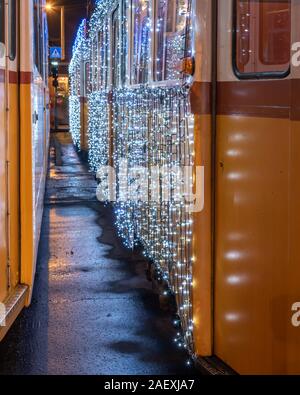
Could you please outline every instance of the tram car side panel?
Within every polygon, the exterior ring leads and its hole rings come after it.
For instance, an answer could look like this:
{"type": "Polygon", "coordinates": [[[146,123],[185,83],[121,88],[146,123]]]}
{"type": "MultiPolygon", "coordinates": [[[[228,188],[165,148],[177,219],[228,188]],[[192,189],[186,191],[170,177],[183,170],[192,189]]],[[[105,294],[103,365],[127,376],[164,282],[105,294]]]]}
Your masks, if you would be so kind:
{"type": "MultiPolygon", "coordinates": [[[[30,303],[41,220],[44,182],[46,173],[48,128],[46,105],[47,95],[46,84],[38,90],[34,88],[36,84],[33,77],[34,26],[36,21],[33,20],[34,10],[38,3],[40,14],[44,14],[44,8],[45,2],[40,2],[12,0],[6,1],[2,0],[0,4],[0,107],[1,114],[0,125],[0,227],[2,236],[0,242],[0,300],[1,304],[0,325],[0,341],[4,336],[24,306],[30,303]],[[39,126],[34,132],[33,125],[37,119],[41,119],[39,126]],[[39,108],[39,115],[34,111],[39,108]],[[34,102],[39,103],[36,107],[34,102]]],[[[39,40],[43,43],[39,50],[45,64],[47,57],[47,37],[41,36],[39,40]]],[[[46,27],[46,20],[39,25],[46,27]]]]}
{"type": "Polygon", "coordinates": [[[212,100],[211,96],[212,78],[212,7],[210,0],[192,2],[193,52],[195,60],[195,72],[190,91],[191,110],[195,118],[194,129],[195,151],[195,168],[204,167],[204,208],[193,214],[193,275],[195,280],[193,286],[193,308],[195,353],[203,357],[212,355],[213,349],[213,342],[212,335],[213,331],[212,310],[212,220],[211,216],[212,210],[212,189],[211,180],[212,174],[211,170],[212,166],[211,154],[212,148],[212,100]]]}
{"type": "Polygon", "coordinates": [[[292,37],[296,38],[292,32],[295,28],[293,14],[299,18],[299,1],[264,2],[246,1],[233,1],[230,7],[224,1],[219,1],[218,31],[218,109],[216,147],[216,239],[215,243],[216,267],[214,316],[215,324],[215,354],[241,374],[286,374],[299,373],[299,358],[300,334],[291,324],[292,306],[299,298],[299,249],[297,245],[299,217],[299,180],[294,169],[300,164],[295,153],[300,149],[298,136],[299,130],[295,120],[291,120],[291,88],[296,82],[290,67],[292,37]]]}
{"type": "Polygon", "coordinates": [[[7,203],[6,176],[6,61],[5,54],[6,56],[5,39],[5,4],[4,0],[0,0],[0,5],[0,78],[0,233],[2,236],[0,239],[0,301],[3,302],[7,295],[7,237],[6,239],[7,231],[6,217],[7,203]]]}
{"type": "Polygon", "coordinates": [[[33,111],[36,117],[33,121],[33,148],[34,176],[34,200],[35,202],[34,211],[36,215],[34,236],[35,242],[35,250],[34,261],[36,261],[42,220],[43,208],[45,185],[47,170],[49,131],[48,117],[49,113],[47,103],[49,95],[48,89],[48,60],[47,62],[48,45],[47,18],[44,11],[45,5],[45,1],[37,1],[34,4],[34,33],[35,41],[34,45],[35,51],[35,58],[33,72],[33,111]]]}
{"type": "MultiPolygon", "coordinates": [[[[292,103],[291,112],[291,144],[290,195],[291,200],[290,215],[291,224],[290,227],[290,258],[288,266],[288,273],[287,282],[290,289],[289,294],[289,303],[295,304],[300,302],[299,287],[299,267],[300,253],[299,246],[300,224],[300,212],[299,208],[300,194],[300,184],[299,180],[300,158],[299,152],[300,142],[300,65],[291,64],[291,99],[292,103]]],[[[290,371],[299,374],[299,352],[300,348],[299,329],[295,324],[295,321],[292,321],[293,325],[290,325],[287,332],[287,338],[290,339],[289,346],[287,350],[287,358],[291,367],[290,371]]],[[[300,43],[300,2],[293,1],[292,6],[292,43],[300,43]]],[[[295,315],[296,312],[294,308],[291,314],[295,315]]],[[[299,53],[297,59],[300,60],[299,53]]],[[[296,320],[297,325],[299,320],[296,320]]]]}
{"type": "Polygon", "coordinates": [[[26,286],[20,285],[20,249],[19,242],[20,238],[19,217],[20,196],[19,189],[20,180],[19,161],[19,149],[20,145],[19,132],[19,119],[18,115],[19,103],[19,31],[18,27],[19,13],[19,6],[18,1],[12,0],[7,2],[1,2],[1,46],[0,50],[1,74],[1,106],[3,110],[1,118],[1,146],[3,150],[1,154],[1,160],[5,167],[5,171],[1,175],[1,182],[4,193],[0,196],[1,216],[0,222],[1,232],[1,243],[5,243],[5,253],[1,258],[1,277],[0,292],[1,296],[0,333],[0,340],[2,339],[25,303],[26,286]]]}
{"type": "Polygon", "coordinates": [[[48,49],[47,24],[45,14],[45,0],[26,0],[20,5],[23,7],[21,27],[22,31],[21,38],[21,74],[24,78],[20,85],[21,95],[20,109],[21,113],[21,254],[22,282],[30,287],[26,304],[30,303],[36,267],[36,263],[43,209],[44,192],[47,169],[47,153],[49,137],[49,112],[47,55],[48,49]]]}
{"type": "Polygon", "coordinates": [[[19,35],[19,11],[18,1],[13,0],[8,3],[7,25],[8,31],[7,30],[8,41],[7,64],[9,72],[8,77],[9,86],[8,84],[7,101],[9,110],[7,120],[7,153],[8,167],[7,171],[8,183],[8,210],[9,214],[8,223],[8,239],[9,253],[10,275],[9,281],[11,290],[15,290],[20,282],[20,253],[19,242],[20,238],[19,219],[20,195],[20,169],[19,165],[20,133],[18,112],[19,104],[19,35]]]}

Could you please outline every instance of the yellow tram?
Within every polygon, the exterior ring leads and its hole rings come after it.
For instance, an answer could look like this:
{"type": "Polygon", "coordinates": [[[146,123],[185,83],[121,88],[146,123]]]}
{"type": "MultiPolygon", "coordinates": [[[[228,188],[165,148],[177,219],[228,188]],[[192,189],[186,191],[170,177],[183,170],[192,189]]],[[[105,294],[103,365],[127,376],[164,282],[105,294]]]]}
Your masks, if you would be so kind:
{"type": "Polygon", "coordinates": [[[0,340],[2,339],[22,308],[30,303],[35,273],[35,268],[43,208],[43,201],[48,154],[49,122],[48,77],[48,34],[44,0],[0,0],[0,7],[0,307],[0,340]]]}
{"type": "Polygon", "coordinates": [[[119,186],[124,178],[124,167],[140,166],[148,169],[154,165],[161,167],[174,163],[189,166],[205,168],[202,190],[204,206],[192,213],[181,205],[172,207],[161,200],[155,204],[136,201],[115,202],[118,229],[127,244],[132,247],[136,240],[142,243],[148,256],[154,261],[176,296],[186,344],[194,356],[204,365],[221,360],[240,374],[300,374],[299,278],[300,196],[299,168],[300,132],[300,69],[297,54],[291,50],[300,42],[300,0],[124,0],[106,1],[99,1],[90,23],[83,22],[78,34],[71,66],[71,127],[74,141],[78,148],[89,153],[90,166],[97,172],[100,166],[114,165],[119,186]]]}

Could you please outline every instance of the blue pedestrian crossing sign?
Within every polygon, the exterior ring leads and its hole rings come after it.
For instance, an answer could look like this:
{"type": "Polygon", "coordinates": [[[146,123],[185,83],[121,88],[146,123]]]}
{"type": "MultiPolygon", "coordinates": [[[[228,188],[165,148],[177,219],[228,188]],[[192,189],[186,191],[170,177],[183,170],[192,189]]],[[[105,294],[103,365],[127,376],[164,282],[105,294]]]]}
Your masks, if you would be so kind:
{"type": "Polygon", "coordinates": [[[61,47],[51,47],[50,50],[50,59],[61,59],[62,57],[62,51],[61,47]]]}

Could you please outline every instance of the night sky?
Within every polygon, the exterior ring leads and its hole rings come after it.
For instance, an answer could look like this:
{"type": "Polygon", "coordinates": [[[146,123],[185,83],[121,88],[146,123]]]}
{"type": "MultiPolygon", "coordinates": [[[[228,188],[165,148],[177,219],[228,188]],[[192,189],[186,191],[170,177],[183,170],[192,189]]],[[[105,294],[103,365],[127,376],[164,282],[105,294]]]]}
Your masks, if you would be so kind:
{"type": "MultiPolygon", "coordinates": [[[[66,61],[70,61],[72,54],[72,49],[77,30],[80,23],[82,19],[87,17],[88,7],[91,11],[91,8],[95,2],[91,0],[48,0],[47,2],[54,6],[58,6],[65,5],[65,16],[66,44],[66,61]]],[[[56,9],[48,13],[49,34],[50,46],[60,46],[60,10],[56,9]]]]}

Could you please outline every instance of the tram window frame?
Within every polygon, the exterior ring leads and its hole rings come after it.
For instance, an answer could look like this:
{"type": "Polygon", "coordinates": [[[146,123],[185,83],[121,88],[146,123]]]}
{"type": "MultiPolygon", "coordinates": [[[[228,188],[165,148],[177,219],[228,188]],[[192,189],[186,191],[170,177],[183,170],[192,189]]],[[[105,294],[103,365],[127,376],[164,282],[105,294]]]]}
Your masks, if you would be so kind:
{"type": "Polygon", "coordinates": [[[39,14],[40,4],[39,0],[35,0],[33,3],[33,25],[34,23],[33,30],[34,51],[34,62],[39,72],[40,72],[40,31],[39,33],[40,27],[40,16],[39,14]]]}
{"type": "Polygon", "coordinates": [[[46,65],[44,61],[44,51],[46,48],[44,33],[44,20],[43,18],[44,14],[44,10],[42,5],[41,0],[34,0],[33,7],[34,5],[33,16],[33,21],[34,27],[33,25],[34,36],[33,40],[34,48],[34,62],[37,69],[40,75],[44,82],[46,82],[45,78],[46,72],[46,65]]]}
{"type": "Polygon", "coordinates": [[[49,63],[48,59],[49,47],[48,43],[49,41],[49,33],[47,19],[47,17],[44,13],[43,20],[43,39],[44,49],[43,54],[44,74],[44,80],[46,85],[48,85],[49,80],[48,75],[49,63]]]}
{"type": "Polygon", "coordinates": [[[4,0],[0,0],[0,43],[4,45],[5,45],[5,2],[4,0]]]}
{"type": "MultiPolygon", "coordinates": [[[[265,71],[255,72],[240,72],[237,61],[238,55],[237,37],[238,33],[238,2],[242,0],[233,0],[232,24],[233,28],[232,29],[233,32],[232,37],[232,62],[234,74],[241,80],[262,79],[283,79],[289,76],[291,72],[291,63],[286,71],[269,71],[263,72],[265,71]]],[[[257,56],[259,60],[261,57],[261,52],[259,49],[257,56]]],[[[286,1],[292,6],[291,0],[286,1]]],[[[290,48],[292,44],[292,37],[291,35],[290,48]]],[[[260,4],[266,0],[259,0],[260,4]]],[[[292,24],[291,26],[291,34],[292,32],[292,24]]],[[[275,67],[279,65],[278,64],[273,66],[275,67]]]]}
{"type": "Polygon", "coordinates": [[[165,83],[172,84],[177,84],[182,78],[182,61],[186,55],[186,51],[189,44],[188,40],[189,36],[188,29],[190,16],[189,15],[189,7],[188,0],[184,6],[188,8],[186,15],[182,14],[180,15],[178,9],[180,5],[178,1],[174,0],[171,7],[169,3],[163,5],[166,6],[164,17],[160,19],[163,23],[162,31],[158,32],[158,28],[160,1],[162,0],[153,0],[152,12],[154,16],[153,29],[153,56],[152,77],[154,84],[160,84],[165,83]],[[169,55],[168,47],[172,39],[177,39],[181,36],[183,47],[179,50],[181,56],[176,67],[169,67],[169,64],[172,60],[169,55]],[[180,17],[184,17],[184,27],[180,30],[178,29],[180,17]],[[161,36],[158,35],[162,32],[161,36]]]}
{"type": "Polygon", "coordinates": [[[44,8],[42,4],[41,0],[40,0],[39,9],[39,58],[40,64],[39,62],[40,67],[39,69],[41,77],[44,81],[44,68],[45,70],[44,57],[45,42],[44,31],[44,17],[43,19],[44,14],[43,10],[44,8]]]}
{"type": "Polygon", "coordinates": [[[17,0],[9,0],[8,5],[8,11],[9,31],[8,35],[9,49],[9,60],[14,61],[16,57],[17,51],[17,0]]]}
{"type": "Polygon", "coordinates": [[[39,61],[40,63],[39,56],[39,1],[37,0],[35,0],[33,4],[34,9],[33,12],[34,33],[34,58],[35,64],[38,70],[39,70],[39,61]]]}

